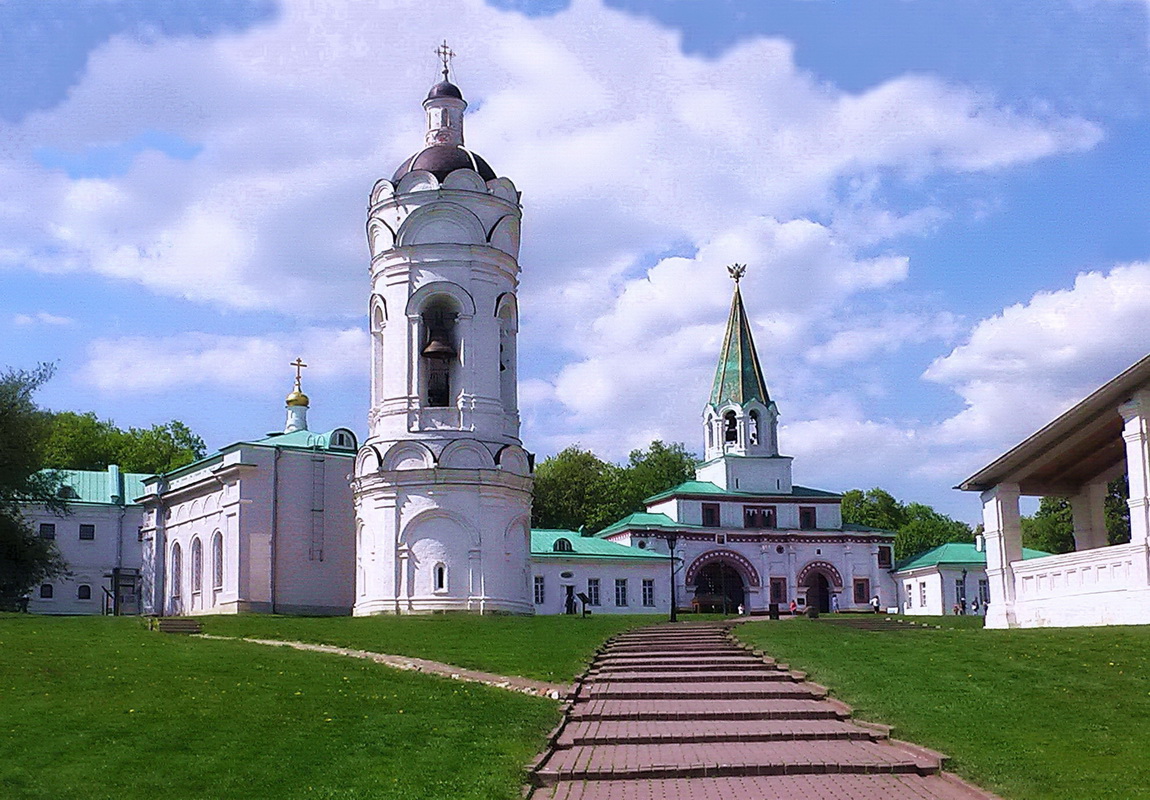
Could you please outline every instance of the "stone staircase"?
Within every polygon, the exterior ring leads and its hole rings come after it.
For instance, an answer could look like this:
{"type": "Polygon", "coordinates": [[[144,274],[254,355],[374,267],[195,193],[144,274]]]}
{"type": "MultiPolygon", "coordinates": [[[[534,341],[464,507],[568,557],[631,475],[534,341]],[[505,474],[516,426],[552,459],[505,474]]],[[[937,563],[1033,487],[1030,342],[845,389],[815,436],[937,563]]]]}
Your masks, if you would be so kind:
{"type": "Polygon", "coordinates": [[[889,738],[889,728],[852,721],[850,707],[829,697],[825,688],[804,680],[807,676],[733,641],[726,625],[705,623],[654,626],[620,634],[605,644],[569,699],[563,722],[552,736],[550,748],[532,765],[529,795],[534,800],[591,800],[676,798],[702,800],[733,797],[770,800],[794,797],[852,800],[903,798],[962,800],[992,797],[942,772],[943,755],[889,738]]]}

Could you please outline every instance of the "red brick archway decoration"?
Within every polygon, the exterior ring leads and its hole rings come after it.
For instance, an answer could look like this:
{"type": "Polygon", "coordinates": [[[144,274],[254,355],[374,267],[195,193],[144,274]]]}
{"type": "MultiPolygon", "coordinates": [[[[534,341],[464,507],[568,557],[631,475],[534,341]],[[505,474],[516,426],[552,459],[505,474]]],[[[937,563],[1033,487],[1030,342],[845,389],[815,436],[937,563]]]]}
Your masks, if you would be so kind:
{"type": "Polygon", "coordinates": [[[797,585],[805,587],[809,578],[813,573],[820,572],[830,579],[834,590],[839,591],[843,590],[843,579],[835,566],[829,562],[821,560],[817,560],[809,563],[802,569],[797,577],[797,585]]]}
{"type": "Polygon", "coordinates": [[[699,556],[690,566],[687,571],[685,581],[687,586],[694,586],[700,570],[710,564],[717,562],[727,562],[741,573],[746,583],[751,586],[760,586],[760,580],[758,572],[750,561],[740,553],[726,549],[709,551],[699,556]]]}

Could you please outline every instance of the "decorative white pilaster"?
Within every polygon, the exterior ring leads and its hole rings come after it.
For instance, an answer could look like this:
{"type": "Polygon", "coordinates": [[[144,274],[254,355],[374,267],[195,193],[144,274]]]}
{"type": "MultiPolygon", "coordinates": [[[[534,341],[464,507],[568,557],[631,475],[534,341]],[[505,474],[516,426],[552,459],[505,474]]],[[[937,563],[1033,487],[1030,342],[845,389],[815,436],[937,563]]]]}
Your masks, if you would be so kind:
{"type": "Polygon", "coordinates": [[[1127,469],[1129,484],[1129,499],[1131,534],[1131,542],[1150,543],[1150,436],[1148,432],[1148,418],[1150,414],[1150,391],[1141,390],[1118,409],[1124,420],[1123,438],[1125,442],[1127,469]]]}
{"type": "Polygon", "coordinates": [[[987,558],[987,574],[991,597],[986,616],[986,628],[1008,628],[1017,626],[1014,610],[1015,584],[1011,563],[1022,559],[1019,501],[1020,492],[1017,484],[1000,484],[982,493],[984,533],[987,558]]]}
{"type": "Polygon", "coordinates": [[[1074,529],[1075,549],[1081,551],[1107,546],[1108,542],[1105,520],[1105,500],[1107,493],[1107,483],[1095,483],[1084,486],[1080,493],[1070,498],[1074,529]]]}

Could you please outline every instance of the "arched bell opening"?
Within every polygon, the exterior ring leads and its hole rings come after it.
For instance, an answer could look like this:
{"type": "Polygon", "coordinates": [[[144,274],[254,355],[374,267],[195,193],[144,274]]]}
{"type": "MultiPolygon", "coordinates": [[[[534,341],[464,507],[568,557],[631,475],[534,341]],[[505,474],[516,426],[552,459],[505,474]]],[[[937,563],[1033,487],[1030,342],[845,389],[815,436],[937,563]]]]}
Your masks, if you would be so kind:
{"type": "Polygon", "coordinates": [[[457,393],[456,380],[458,362],[457,309],[447,297],[435,297],[428,301],[421,314],[421,335],[420,360],[424,376],[423,387],[424,403],[430,407],[446,407],[452,405],[457,393]]]}
{"type": "Polygon", "coordinates": [[[748,428],[748,440],[750,445],[755,446],[760,444],[760,417],[757,410],[751,410],[749,413],[748,428]]]}
{"type": "Polygon", "coordinates": [[[696,579],[693,604],[697,611],[705,613],[733,614],[738,612],[740,606],[745,606],[745,585],[742,577],[738,570],[726,561],[717,560],[701,568],[696,579]]]}
{"type": "Polygon", "coordinates": [[[738,419],[736,414],[733,410],[729,410],[723,416],[723,439],[724,443],[738,443],[738,419]]]}

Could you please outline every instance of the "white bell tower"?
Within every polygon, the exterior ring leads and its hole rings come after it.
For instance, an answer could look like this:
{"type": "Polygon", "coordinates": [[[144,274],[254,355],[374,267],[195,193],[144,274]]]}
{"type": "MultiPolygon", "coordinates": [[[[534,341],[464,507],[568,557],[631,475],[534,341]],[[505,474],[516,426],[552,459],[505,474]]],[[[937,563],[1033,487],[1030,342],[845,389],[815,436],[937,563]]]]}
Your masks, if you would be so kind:
{"type": "Polygon", "coordinates": [[[521,208],[516,187],[463,145],[463,117],[467,105],[459,89],[447,79],[450,50],[441,47],[444,80],[433,86],[423,104],[429,125],[424,148],[402,163],[390,180],[380,179],[371,192],[367,228],[370,256],[371,401],[368,438],[358,455],[353,483],[357,522],[357,582],[354,614],[421,613],[444,610],[533,613],[528,591],[532,465],[520,442],[516,386],[517,286],[521,208]]]}

